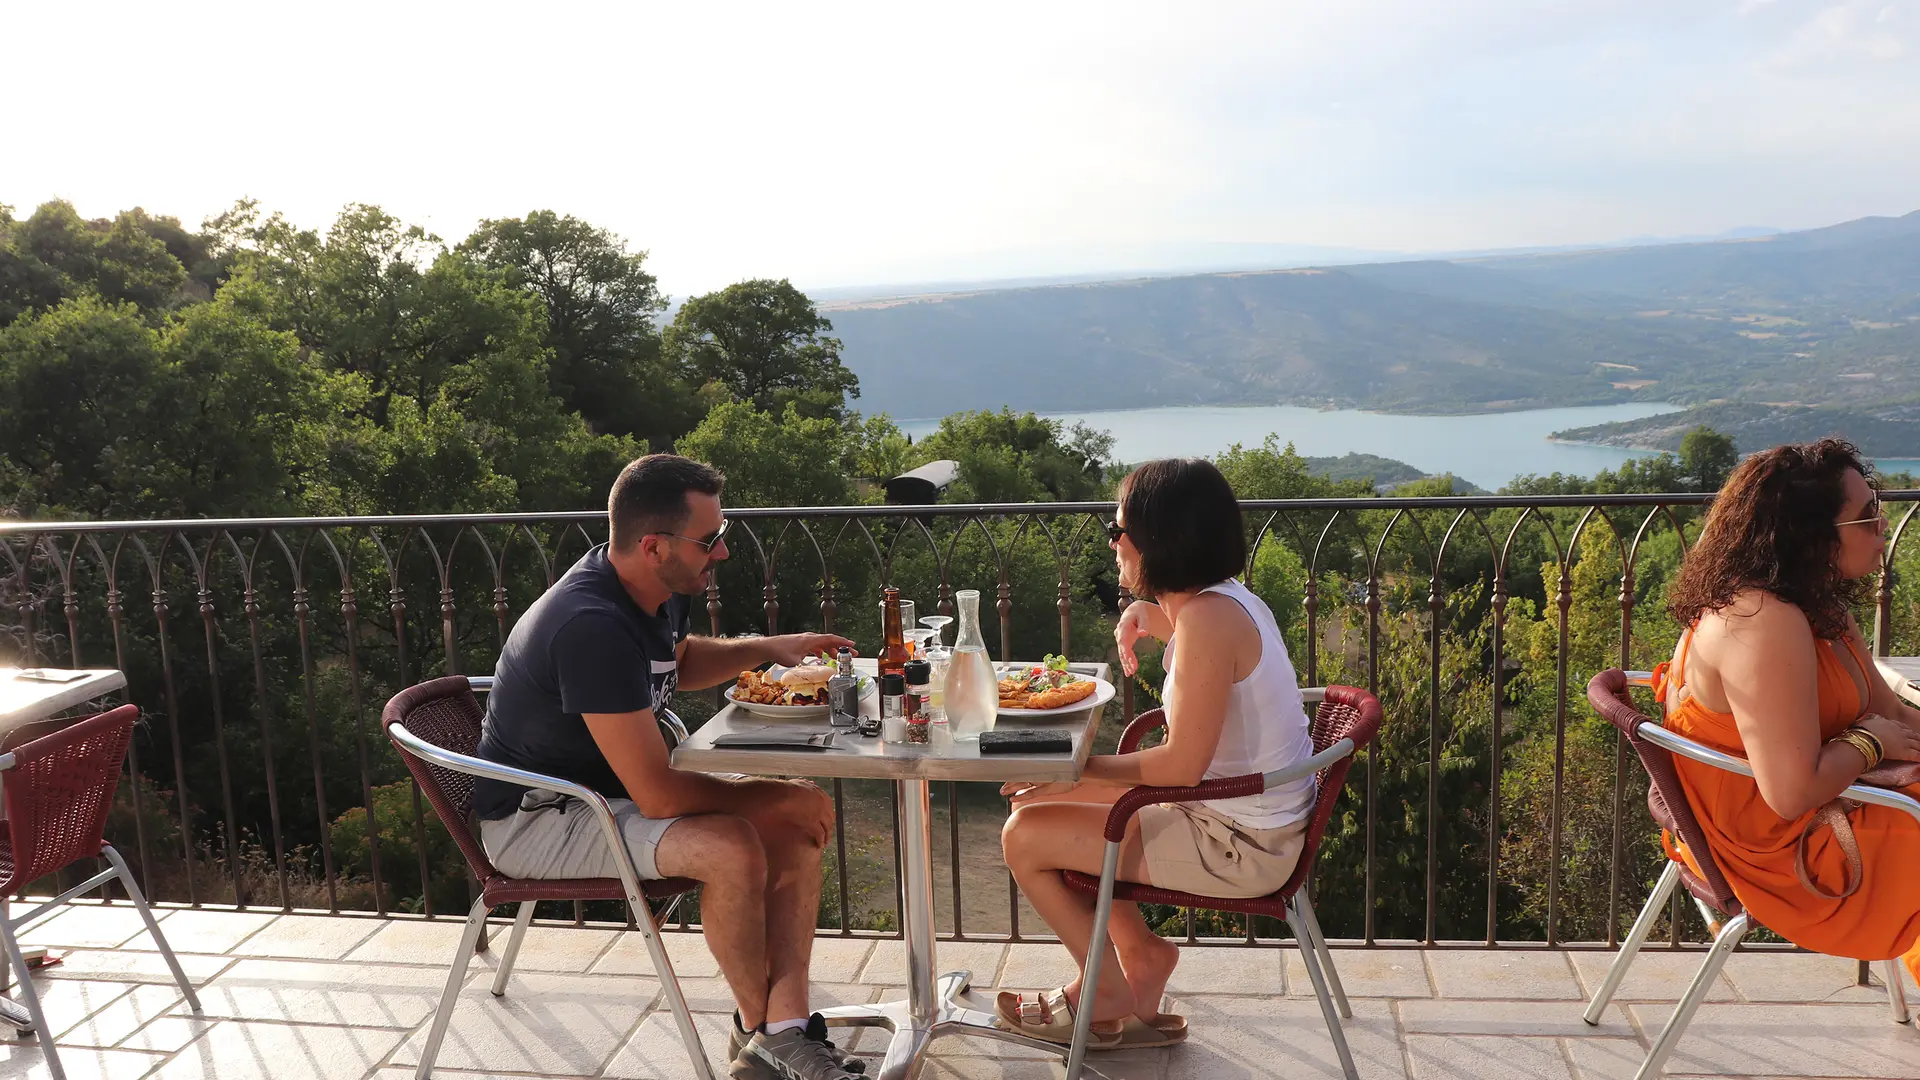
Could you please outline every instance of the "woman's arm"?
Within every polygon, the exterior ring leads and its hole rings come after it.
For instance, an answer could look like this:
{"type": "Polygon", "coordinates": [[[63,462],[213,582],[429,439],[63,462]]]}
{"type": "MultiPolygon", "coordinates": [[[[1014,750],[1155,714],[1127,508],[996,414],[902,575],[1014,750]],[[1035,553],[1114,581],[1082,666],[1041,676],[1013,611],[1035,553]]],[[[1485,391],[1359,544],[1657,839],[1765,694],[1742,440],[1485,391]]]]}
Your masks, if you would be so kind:
{"type": "Polygon", "coordinates": [[[1179,626],[1181,641],[1178,671],[1166,690],[1167,739],[1162,745],[1130,754],[1090,757],[1082,774],[1083,782],[1126,785],[1191,786],[1201,782],[1218,746],[1228,700],[1244,650],[1258,649],[1259,639],[1249,617],[1232,598],[1207,593],[1186,602],[1179,626]]]}
{"type": "Polygon", "coordinates": [[[1864,771],[1866,763],[1859,751],[1844,743],[1824,744],[1820,736],[1816,646],[1806,617],[1797,607],[1766,595],[1753,615],[1710,617],[1720,623],[1710,658],[1728,702],[1764,802],[1783,818],[1792,820],[1831,801],[1864,771]]]}
{"type": "Polygon", "coordinates": [[[1144,600],[1137,600],[1128,606],[1116,623],[1115,639],[1123,673],[1130,677],[1138,671],[1138,660],[1134,650],[1136,643],[1144,637],[1153,637],[1163,641],[1169,640],[1173,633],[1173,625],[1165,610],[1156,603],[1144,600]]]}

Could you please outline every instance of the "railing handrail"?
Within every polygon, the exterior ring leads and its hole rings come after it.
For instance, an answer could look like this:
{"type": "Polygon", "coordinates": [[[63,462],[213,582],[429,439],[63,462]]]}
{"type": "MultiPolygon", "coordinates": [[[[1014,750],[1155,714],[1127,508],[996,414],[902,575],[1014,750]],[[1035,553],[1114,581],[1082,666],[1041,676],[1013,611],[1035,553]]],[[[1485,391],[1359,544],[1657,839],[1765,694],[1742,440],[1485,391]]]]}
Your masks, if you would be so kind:
{"type": "MultiPolygon", "coordinates": [[[[220,518],[111,521],[66,520],[62,521],[0,520],[0,533],[167,531],[213,529],[257,529],[274,528],[546,523],[557,521],[603,522],[607,517],[604,510],[406,515],[220,518]]],[[[1710,493],[1679,493],[1500,496],[1367,497],[1240,500],[1244,510],[1546,509],[1564,507],[1629,506],[1697,506],[1711,501],[1710,493]]],[[[968,504],[902,505],[892,504],[798,507],[729,508],[728,515],[735,518],[808,517],[918,517],[1003,516],[1034,514],[1110,513],[1117,505],[1111,501],[968,504]]],[[[1920,501],[1920,488],[1880,492],[1883,502],[1920,501]]]]}

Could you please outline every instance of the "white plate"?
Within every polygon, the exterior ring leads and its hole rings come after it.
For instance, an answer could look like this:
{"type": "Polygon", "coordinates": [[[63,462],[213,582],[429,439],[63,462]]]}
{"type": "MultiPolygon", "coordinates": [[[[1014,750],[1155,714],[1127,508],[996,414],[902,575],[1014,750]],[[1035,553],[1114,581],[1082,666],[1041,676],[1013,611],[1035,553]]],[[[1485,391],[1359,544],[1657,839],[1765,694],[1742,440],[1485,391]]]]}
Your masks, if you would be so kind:
{"type": "Polygon", "coordinates": [[[1094,693],[1089,697],[1068,705],[1051,709],[1019,709],[1001,708],[997,710],[997,716],[1016,719],[1041,718],[1081,713],[1104,706],[1116,696],[1115,686],[1108,681],[1092,676],[1075,673],[1078,678],[1094,682],[1096,686],[1094,693]]]}
{"type": "MultiPolygon", "coordinates": [[[[828,704],[811,705],[775,705],[736,700],[732,693],[734,686],[729,683],[723,691],[723,697],[730,703],[759,716],[776,719],[796,719],[825,717],[831,712],[828,704]]],[[[860,683],[861,697],[866,698],[876,691],[877,685],[871,677],[863,674],[857,674],[860,683]]],[[[785,670],[777,666],[769,669],[770,677],[777,678],[779,672],[785,670]]]]}

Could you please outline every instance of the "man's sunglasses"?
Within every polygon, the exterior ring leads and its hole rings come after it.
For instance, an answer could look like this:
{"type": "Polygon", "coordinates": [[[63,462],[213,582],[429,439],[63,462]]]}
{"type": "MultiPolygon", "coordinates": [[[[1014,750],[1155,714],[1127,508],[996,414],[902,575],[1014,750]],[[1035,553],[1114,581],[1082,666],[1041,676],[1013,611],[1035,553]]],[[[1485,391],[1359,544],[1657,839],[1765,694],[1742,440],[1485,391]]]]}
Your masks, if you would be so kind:
{"type": "Polygon", "coordinates": [[[722,524],[711,536],[704,540],[670,532],[658,532],[650,534],[670,537],[685,540],[701,548],[703,552],[710,554],[714,547],[722,541],[731,524],[730,520],[723,517],[722,524]]]}
{"type": "Polygon", "coordinates": [[[1880,500],[1876,497],[1865,506],[1870,516],[1846,521],[1836,522],[1836,527],[1849,525],[1872,524],[1880,528],[1884,528],[1886,521],[1880,500]]]}
{"type": "Polygon", "coordinates": [[[1118,543],[1121,538],[1127,534],[1127,530],[1115,520],[1109,520],[1103,525],[1110,543],[1118,543]]]}

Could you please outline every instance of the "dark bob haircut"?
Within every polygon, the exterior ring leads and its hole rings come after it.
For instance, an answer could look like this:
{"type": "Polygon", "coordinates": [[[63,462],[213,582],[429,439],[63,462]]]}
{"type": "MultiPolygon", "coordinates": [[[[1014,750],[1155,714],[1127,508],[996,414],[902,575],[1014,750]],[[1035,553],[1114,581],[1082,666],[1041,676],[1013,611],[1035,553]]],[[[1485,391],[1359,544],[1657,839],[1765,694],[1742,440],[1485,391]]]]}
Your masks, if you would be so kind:
{"type": "Polygon", "coordinates": [[[1840,536],[1835,522],[1844,507],[1846,472],[1859,472],[1872,486],[1875,472],[1852,443],[1832,437],[1813,442],[1782,445],[1751,455],[1735,469],[1714,498],[1699,538],[1689,550],[1668,595],[1669,611],[1682,626],[1691,626],[1705,613],[1726,609],[1742,589],[1760,589],[1800,608],[1818,637],[1831,640],[1847,634],[1850,610],[1868,596],[1865,581],[1843,579],[1832,559],[1840,536]]]}
{"type": "Polygon", "coordinates": [[[1127,535],[1141,555],[1141,588],[1150,596],[1198,590],[1242,574],[1248,556],[1240,506],[1228,481],[1211,462],[1195,458],[1154,460],[1138,466],[1121,481],[1118,500],[1127,535]]]}

